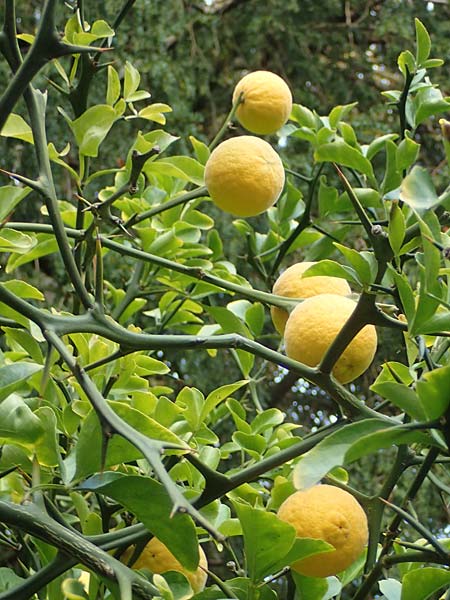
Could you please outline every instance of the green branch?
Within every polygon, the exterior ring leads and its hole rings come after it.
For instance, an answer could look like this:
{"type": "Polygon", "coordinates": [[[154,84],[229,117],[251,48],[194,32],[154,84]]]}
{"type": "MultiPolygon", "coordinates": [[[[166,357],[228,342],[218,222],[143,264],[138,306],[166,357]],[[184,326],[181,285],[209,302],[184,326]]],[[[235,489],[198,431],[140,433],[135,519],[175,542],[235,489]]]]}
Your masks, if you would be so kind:
{"type": "Polygon", "coordinates": [[[369,323],[371,323],[371,318],[375,309],[375,295],[364,292],[363,291],[354,310],[325,354],[319,366],[319,370],[325,373],[330,373],[339,358],[344,351],[361,329],[369,323]]]}
{"type": "Polygon", "coordinates": [[[309,181],[309,191],[304,211],[295,229],[281,245],[277,256],[271,268],[270,276],[274,275],[291,246],[297,238],[311,223],[311,216],[310,218],[316,186],[325,164],[323,162],[319,167],[314,177],[309,181]]]}
{"type": "Polygon", "coordinates": [[[145,220],[172,208],[186,203],[193,199],[208,195],[207,188],[203,186],[175,197],[166,202],[141,213],[133,216],[123,224],[125,229],[137,224],[145,220]]]}
{"type": "MultiPolygon", "coordinates": [[[[0,520],[10,526],[19,528],[55,547],[70,556],[102,576],[114,581],[121,578],[126,579],[131,583],[133,590],[139,598],[149,599],[158,594],[158,590],[137,572],[133,571],[119,561],[75,531],[67,528],[50,518],[33,504],[22,506],[0,500],[0,520]]],[[[29,585],[26,581],[22,589],[18,588],[0,594],[0,600],[12,599],[19,600],[30,598],[25,593],[29,592],[29,585]]]]}

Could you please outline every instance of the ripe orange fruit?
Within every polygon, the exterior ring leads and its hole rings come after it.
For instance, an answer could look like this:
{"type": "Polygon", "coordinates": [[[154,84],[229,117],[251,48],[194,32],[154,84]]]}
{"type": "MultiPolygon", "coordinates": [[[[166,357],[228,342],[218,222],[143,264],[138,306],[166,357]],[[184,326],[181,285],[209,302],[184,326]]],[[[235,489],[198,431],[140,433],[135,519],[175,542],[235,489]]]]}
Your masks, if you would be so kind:
{"type": "Polygon", "coordinates": [[[291,565],[292,569],[304,575],[314,577],[326,577],[337,574],[347,568],[359,557],[367,543],[368,535],[367,517],[363,509],[351,494],[339,488],[329,485],[316,485],[304,491],[299,491],[291,495],[283,502],[278,511],[278,517],[294,527],[299,538],[307,538],[320,539],[334,546],[335,550],[305,558],[291,565]]]}
{"type": "Polygon", "coordinates": [[[286,82],[276,74],[269,71],[260,70],[252,72],[242,78],[237,84],[233,93],[233,104],[242,96],[242,100],[236,111],[236,117],[244,128],[253,133],[261,135],[275,133],[288,121],[292,108],[292,94],[286,82]]]}
{"type": "MultiPolygon", "coordinates": [[[[284,335],[286,354],[290,357],[312,367],[318,366],[330,346],[356,307],[356,302],[346,297],[335,294],[321,294],[306,299],[295,307],[287,320],[284,335]]],[[[342,383],[347,383],[352,381],[362,374],[370,365],[374,357],[377,346],[377,336],[375,326],[366,324],[358,333],[346,348],[337,361],[333,369],[333,376],[342,383]]]]}
{"type": "MultiPolygon", "coordinates": [[[[155,537],[149,541],[132,567],[134,569],[147,569],[156,574],[162,574],[169,571],[176,571],[182,573],[188,580],[194,593],[196,594],[203,590],[206,584],[208,574],[204,569],[208,568],[207,558],[201,546],[199,544],[199,552],[200,558],[199,565],[196,571],[189,571],[183,566],[160,540],[155,537]]],[[[131,557],[132,550],[127,550],[121,559],[125,562],[131,557]]]]}
{"type": "Polygon", "coordinates": [[[285,173],[280,157],[267,142],[254,136],[239,136],[225,141],[218,145],[211,154],[205,166],[205,183],[212,200],[219,208],[234,215],[243,217],[254,216],[264,212],[276,202],[282,191],[285,179],[285,173]]]}
{"type": "MultiPolygon", "coordinates": [[[[351,294],[351,290],[346,280],[338,277],[322,276],[315,276],[302,278],[303,273],[310,267],[316,263],[305,261],[293,265],[287,268],[278,278],[273,286],[272,293],[281,296],[292,298],[308,298],[319,294],[330,293],[346,296],[351,294]]],[[[271,308],[271,316],[275,327],[282,336],[289,314],[286,310],[273,306],[271,308]]]]}

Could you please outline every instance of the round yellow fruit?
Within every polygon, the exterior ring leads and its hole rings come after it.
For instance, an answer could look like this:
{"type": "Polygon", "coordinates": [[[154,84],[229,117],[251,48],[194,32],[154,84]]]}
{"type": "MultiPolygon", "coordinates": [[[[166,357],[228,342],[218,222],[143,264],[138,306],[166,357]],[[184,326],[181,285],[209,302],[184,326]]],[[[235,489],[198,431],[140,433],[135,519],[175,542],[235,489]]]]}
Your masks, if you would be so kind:
{"type": "MultiPolygon", "coordinates": [[[[346,297],[335,294],[321,294],[306,299],[295,307],[288,318],[284,333],[285,348],[287,356],[314,368],[319,365],[326,352],[356,307],[356,302],[346,297]]],[[[333,376],[342,383],[348,383],[360,376],[370,365],[374,357],[377,347],[377,335],[374,325],[366,325],[358,333],[340,356],[333,369],[333,376]]]]}
{"type": "MultiPolygon", "coordinates": [[[[188,580],[195,595],[204,589],[208,575],[204,569],[208,568],[207,558],[201,546],[199,544],[199,554],[200,558],[198,568],[194,571],[190,571],[185,568],[181,564],[163,543],[154,536],[147,544],[134,564],[132,565],[133,569],[147,569],[156,574],[162,574],[169,571],[176,571],[182,573],[188,580]]],[[[122,559],[125,563],[131,556],[132,550],[127,550],[122,559]]]]}
{"type": "MultiPolygon", "coordinates": [[[[290,298],[308,298],[319,294],[330,293],[346,296],[351,294],[351,290],[346,280],[341,278],[328,276],[313,276],[302,279],[303,273],[310,267],[317,263],[305,261],[293,265],[287,268],[276,280],[272,290],[273,294],[290,298]]],[[[283,335],[285,327],[289,314],[286,310],[273,306],[271,308],[271,315],[274,326],[280,335],[283,335]]]]}
{"type": "Polygon", "coordinates": [[[339,488],[329,485],[316,485],[304,491],[299,491],[291,495],[283,502],[278,511],[278,518],[292,525],[296,530],[297,538],[307,538],[320,539],[332,545],[336,550],[318,554],[298,561],[291,565],[292,569],[304,575],[314,577],[326,577],[337,574],[347,568],[359,557],[367,543],[368,535],[367,517],[363,509],[351,494],[339,488]]]}
{"type": "Polygon", "coordinates": [[[233,105],[241,96],[241,102],[236,111],[236,117],[244,128],[253,133],[261,135],[270,134],[279,130],[288,121],[292,108],[292,94],[286,82],[280,77],[272,72],[260,70],[250,73],[242,78],[237,84],[233,93],[233,105]]]}
{"type": "Polygon", "coordinates": [[[280,157],[266,141],[253,136],[239,136],[225,141],[218,145],[211,154],[205,166],[205,184],[214,203],[223,210],[237,216],[245,217],[258,215],[266,210],[276,202],[282,191],[285,179],[285,173],[280,157]]]}

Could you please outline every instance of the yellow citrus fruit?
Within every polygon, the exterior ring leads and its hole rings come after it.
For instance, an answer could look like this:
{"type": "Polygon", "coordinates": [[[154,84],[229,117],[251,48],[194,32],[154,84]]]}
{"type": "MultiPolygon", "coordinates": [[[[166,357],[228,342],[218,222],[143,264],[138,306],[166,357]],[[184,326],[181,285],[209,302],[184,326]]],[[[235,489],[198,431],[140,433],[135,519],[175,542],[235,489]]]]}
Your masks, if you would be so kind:
{"type": "MultiPolygon", "coordinates": [[[[326,352],[356,307],[356,302],[346,297],[335,294],[321,294],[306,299],[295,307],[287,321],[284,333],[286,354],[290,357],[312,367],[318,366],[326,352]]],[[[377,346],[377,335],[374,325],[366,325],[354,338],[346,348],[334,366],[333,373],[336,379],[342,383],[348,383],[360,376],[370,365],[374,357],[377,346]]]]}
{"type": "Polygon", "coordinates": [[[285,172],[280,158],[268,142],[254,136],[239,136],[225,141],[218,145],[211,154],[205,166],[205,183],[213,202],[223,210],[237,216],[245,217],[258,215],[266,210],[276,202],[282,191],[285,179],[285,172]]]}
{"type": "MultiPolygon", "coordinates": [[[[162,574],[169,571],[176,571],[182,573],[188,580],[194,593],[198,593],[204,589],[208,575],[204,569],[208,568],[207,558],[201,546],[199,544],[199,554],[200,558],[198,568],[194,571],[190,571],[185,568],[181,564],[163,543],[154,536],[147,544],[134,564],[132,565],[133,569],[148,569],[154,574],[162,574]]],[[[129,548],[124,554],[122,558],[122,562],[127,562],[131,557],[133,550],[129,548]]]]}
{"type": "Polygon", "coordinates": [[[292,108],[292,94],[286,82],[276,74],[268,71],[261,70],[250,73],[242,78],[237,84],[233,93],[233,104],[241,97],[241,102],[236,111],[236,117],[244,128],[253,133],[262,135],[274,133],[288,121],[292,108]]]}
{"type": "Polygon", "coordinates": [[[298,561],[290,565],[292,569],[306,576],[319,577],[326,577],[337,574],[351,565],[361,554],[367,542],[368,536],[367,518],[365,512],[351,494],[339,488],[329,485],[316,485],[304,491],[299,491],[291,495],[283,502],[278,511],[278,518],[292,525],[296,530],[297,538],[307,538],[320,539],[334,546],[335,550],[318,554],[298,561]]]}
{"type": "MultiPolygon", "coordinates": [[[[351,290],[346,280],[341,278],[328,276],[313,276],[302,279],[303,273],[310,267],[317,263],[305,261],[306,262],[297,263],[287,268],[276,280],[272,290],[273,294],[290,298],[308,298],[319,294],[330,293],[346,296],[351,294],[351,290]]],[[[282,335],[284,331],[289,314],[286,310],[272,306],[271,311],[272,320],[277,331],[282,335]]]]}

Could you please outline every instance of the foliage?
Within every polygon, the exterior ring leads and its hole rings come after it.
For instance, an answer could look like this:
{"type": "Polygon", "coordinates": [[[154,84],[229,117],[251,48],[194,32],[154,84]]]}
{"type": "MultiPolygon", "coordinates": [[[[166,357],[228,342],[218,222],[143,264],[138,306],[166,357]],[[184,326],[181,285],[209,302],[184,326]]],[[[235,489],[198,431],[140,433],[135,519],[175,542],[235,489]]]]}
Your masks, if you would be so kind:
{"type": "MultiPolygon", "coordinates": [[[[224,568],[211,568],[208,588],[195,598],[270,598],[299,596],[319,600],[338,596],[362,600],[379,591],[389,600],[428,598],[449,584],[449,543],[444,531],[416,515],[413,502],[423,494],[427,477],[435,495],[448,495],[449,425],[449,376],[448,215],[450,188],[421,162],[420,128],[450,108],[450,102],[430,79],[442,61],[433,57],[428,32],[420,20],[415,21],[416,41],[398,56],[397,90],[385,90],[387,108],[399,115],[400,133],[390,128],[391,118],[360,134],[349,99],[327,110],[306,103],[294,105],[290,122],[280,133],[291,150],[284,162],[288,179],[281,199],[260,218],[233,220],[232,227],[246,253],[246,264],[234,264],[216,222],[229,218],[211,205],[202,175],[211,148],[193,135],[184,144],[165,127],[171,99],[150,97],[130,47],[126,62],[111,64],[115,34],[134,2],[126,2],[115,21],[100,15],[89,23],[79,16],[86,3],[64,9],[67,20],[60,37],[55,28],[56,0],[43,3],[38,31],[17,36],[14,1],[6,0],[0,48],[12,74],[0,100],[1,136],[24,144],[36,156],[34,170],[19,172],[13,159],[3,173],[0,243],[5,274],[0,285],[2,352],[0,356],[0,532],[9,567],[0,570],[0,598],[84,598],[186,598],[192,592],[181,575],[145,577],[118,560],[128,546],[142,547],[155,534],[187,569],[197,568],[199,539],[224,568]],[[304,276],[331,275],[348,280],[358,297],[357,307],[316,369],[285,357],[267,317],[270,305],[291,310],[293,302],[269,293],[277,273],[297,256],[318,262],[304,276]],[[369,516],[370,539],[367,554],[342,574],[327,579],[284,576],[291,561],[326,550],[322,541],[295,538],[292,528],[275,517],[276,510],[289,494],[324,479],[351,492],[369,516]],[[405,341],[404,359],[394,355],[378,364],[366,402],[331,376],[332,368],[355,334],[368,323],[405,341]],[[286,369],[299,381],[298,404],[311,383],[328,408],[327,425],[300,428],[298,422],[265,400],[269,380],[286,369]],[[367,480],[357,490],[349,465],[380,454],[389,448],[393,459],[385,481],[367,480]],[[235,368],[212,390],[205,374],[186,369],[186,357],[194,351],[205,373],[232,359],[235,368]],[[25,282],[26,273],[50,259],[58,266],[63,287],[52,291],[41,271],[25,282]],[[47,139],[46,122],[54,116],[47,106],[49,93],[64,124],[64,135],[47,139]],[[44,70],[52,82],[44,93],[31,83],[44,70]],[[106,150],[112,137],[121,149],[122,165],[106,150]],[[25,208],[39,197],[41,218],[38,223],[25,208]],[[300,169],[295,152],[296,142],[308,149],[300,169]],[[80,566],[92,573],[87,588],[80,578],[80,566]]],[[[298,2],[285,7],[295,13],[298,2]]]]}

